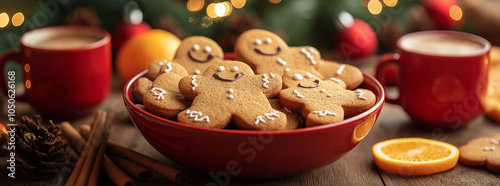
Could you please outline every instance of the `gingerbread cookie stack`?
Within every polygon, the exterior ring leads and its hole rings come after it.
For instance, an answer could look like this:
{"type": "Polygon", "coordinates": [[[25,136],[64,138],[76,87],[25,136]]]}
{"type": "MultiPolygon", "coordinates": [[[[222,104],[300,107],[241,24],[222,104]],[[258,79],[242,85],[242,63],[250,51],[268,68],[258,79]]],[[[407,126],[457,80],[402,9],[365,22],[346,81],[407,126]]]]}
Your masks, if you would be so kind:
{"type": "Polygon", "coordinates": [[[151,63],[147,75],[137,80],[133,90],[134,98],[139,104],[143,104],[146,111],[161,117],[194,126],[213,129],[230,128],[253,130],[291,130],[303,127],[309,127],[338,122],[363,112],[372,107],[376,100],[375,96],[370,90],[357,88],[363,80],[363,76],[360,70],[353,66],[333,62],[323,61],[318,50],[311,46],[295,47],[289,47],[285,41],[272,32],[254,29],[244,33],[239,37],[235,46],[235,55],[240,61],[223,60],[223,52],[219,45],[211,39],[201,36],[192,36],[183,40],[172,61],[163,60],[151,63]]]}

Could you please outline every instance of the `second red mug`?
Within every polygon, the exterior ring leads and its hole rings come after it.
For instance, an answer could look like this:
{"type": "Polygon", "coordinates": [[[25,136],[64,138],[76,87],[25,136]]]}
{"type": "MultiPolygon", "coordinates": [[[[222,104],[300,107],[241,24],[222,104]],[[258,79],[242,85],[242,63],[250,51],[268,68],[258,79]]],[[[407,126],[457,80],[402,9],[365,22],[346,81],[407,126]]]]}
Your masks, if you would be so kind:
{"type": "Polygon", "coordinates": [[[408,34],[397,40],[397,54],[387,54],[381,57],[377,67],[377,78],[386,88],[386,72],[389,66],[397,66],[398,70],[397,85],[399,92],[399,97],[385,96],[388,103],[398,104],[415,120],[419,123],[432,128],[457,129],[464,126],[483,112],[482,103],[485,97],[488,83],[489,53],[491,45],[488,41],[478,36],[461,32],[447,31],[426,31],[408,34]]]}

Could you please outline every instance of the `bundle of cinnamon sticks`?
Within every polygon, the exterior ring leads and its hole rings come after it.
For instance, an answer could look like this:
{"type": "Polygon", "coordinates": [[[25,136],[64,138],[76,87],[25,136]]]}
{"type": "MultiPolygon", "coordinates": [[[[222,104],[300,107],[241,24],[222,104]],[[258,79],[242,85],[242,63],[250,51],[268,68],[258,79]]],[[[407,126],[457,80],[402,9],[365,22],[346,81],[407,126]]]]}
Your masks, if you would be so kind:
{"type": "Polygon", "coordinates": [[[80,128],[80,133],[68,122],[61,122],[61,128],[63,136],[70,145],[80,156],[77,163],[65,185],[97,185],[99,174],[101,170],[106,173],[111,180],[117,185],[135,185],[135,181],[128,176],[129,175],[139,180],[149,180],[152,176],[152,170],[162,175],[176,183],[183,184],[187,184],[187,179],[183,172],[168,166],[151,158],[132,150],[108,141],[109,131],[112,124],[113,113],[108,113],[102,110],[98,110],[92,123],[91,126],[83,125],[80,128]]]}

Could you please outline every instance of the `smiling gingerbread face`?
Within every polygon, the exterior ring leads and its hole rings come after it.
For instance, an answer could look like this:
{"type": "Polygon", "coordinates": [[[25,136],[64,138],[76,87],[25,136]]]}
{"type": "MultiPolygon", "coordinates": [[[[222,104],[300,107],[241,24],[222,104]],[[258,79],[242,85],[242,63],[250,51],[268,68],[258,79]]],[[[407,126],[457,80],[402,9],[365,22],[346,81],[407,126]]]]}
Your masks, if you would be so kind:
{"type": "Polygon", "coordinates": [[[205,70],[204,76],[214,78],[215,80],[229,82],[234,82],[240,79],[241,78],[246,78],[246,76],[253,76],[254,74],[251,68],[248,66],[240,62],[235,63],[231,63],[225,62],[227,63],[217,63],[221,65],[215,65],[211,66],[205,70]]]}
{"type": "Polygon", "coordinates": [[[261,130],[283,130],[286,126],[286,114],[275,110],[270,104],[268,99],[274,96],[281,90],[282,84],[281,76],[270,73],[267,74],[255,75],[250,67],[244,63],[237,61],[224,61],[209,66],[202,75],[192,75],[182,78],[179,84],[179,89],[183,96],[192,101],[191,107],[178,114],[177,118],[179,122],[202,127],[211,128],[223,128],[227,126],[230,121],[234,121],[237,127],[242,129],[261,130]]]}
{"type": "MultiPolygon", "coordinates": [[[[307,89],[322,88],[322,81],[316,76],[315,76],[308,72],[302,71],[293,71],[290,73],[286,73],[283,80],[285,89],[286,88],[291,87],[295,87],[307,89]]],[[[336,81],[338,88],[345,87],[344,83],[340,81],[336,81]]]]}
{"type": "Polygon", "coordinates": [[[262,74],[270,72],[281,75],[287,71],[297,69],[308,71],[317,76],[322,77],[320,73],[316,71],[317,68],[321,59],[319,52],[313,47],[306,46],[302,47],[289,47],[285,41],[277,35],[271,32],[257,29],[253,29],[245,32],[239,36],[235,44],[235,54],[238,60],[240,60],[252,67],[256,74],[262,74]]]}
{"type": "Polygon", "coordinates": [[[209,38],[201,36],[192,36],[182,40],[182,42],[179,47],[173,60],[172,61],[180,64],[185,67],[189,74],[201,74],[209,66],[214,63],[222,61],[223,57],[223,51],[219,45],[216,42],[209,38]]]}

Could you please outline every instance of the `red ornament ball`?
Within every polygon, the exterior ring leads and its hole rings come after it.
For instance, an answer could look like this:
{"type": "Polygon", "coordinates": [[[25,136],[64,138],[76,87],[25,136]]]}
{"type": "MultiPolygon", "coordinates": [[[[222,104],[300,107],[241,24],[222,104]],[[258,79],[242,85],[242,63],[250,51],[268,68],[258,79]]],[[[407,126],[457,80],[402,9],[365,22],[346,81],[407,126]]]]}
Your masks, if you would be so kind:
{"type": "Polygon", "coordinates": [[[152,29],[151,28],[148,24],[143,22],[138,24],[134,24],[130,22],[124,22],[126,23],[122,23],[116,27],[112,33],[112,49],[115,54],[123,44],[126,41],[131,38],[135,36],[139,35],[148,31],[152,29]]]}
{"type": "Polygon", "coordinates": [[[462,16],[462,11],[457,0],[425,0],[420,3],[426,10],[434,22],[437,29],[446,30],[450,30],[459,29],[463,25],[462,16]]]}
{"type": "Polygon", "coordinates": [[[359,59],[367,57],[372,55],[376,52],[378,47],[378,43],[376,35],[374,31],[367,23],[363,21],[355,18],[352,25],[346,28],[341,29],[337,37],[336,42],[336,46],[342,58],[347,60],[354,59],[359,59]]]}

